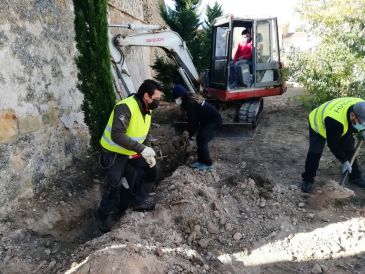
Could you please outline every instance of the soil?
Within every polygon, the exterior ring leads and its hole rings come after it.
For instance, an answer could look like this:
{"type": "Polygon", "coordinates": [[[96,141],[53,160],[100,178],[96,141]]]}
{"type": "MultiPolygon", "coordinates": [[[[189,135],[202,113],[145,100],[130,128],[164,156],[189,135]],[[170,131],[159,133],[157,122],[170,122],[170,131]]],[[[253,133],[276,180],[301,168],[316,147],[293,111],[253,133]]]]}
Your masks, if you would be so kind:
{"type": "Polygon", "coordinates": [[[176,116],[176,109],[171,105],[165,104],[153,129],[153,146],[158,152],[158,158],[161,168],[160,181],[151,196],[158,202],[155,211],[142,213],[129,210],[117,222],[109,233],[103,234],[97,230],[94,217],[104,183],[103,173],[98,166],[97,155],[90,154],[89,159],[76,161],[74,166],[59,174],[55,179],[55,186],[40,193],[19,199],[0,211],[0,273],[233,273],[365,273],[365,229],[364,190],[349,185],[356,195],[346,198],[337,188],[327,187],[329,181],[340,182],[340,164],[328,150],[324,152],[318,172],[315,195],[303,195],[299,188],[308,146],[307,110],[302,107],[296,96],[301,93],[299,89],[290,88],[283,96],[265,98],[263,115],[252,138],[215,138],[211,143],[211,154],[215,161],[213,170],[206,172],[194,170],[189,167],[195,156],[195,146],[189,143],[186,133],[178,136],[170,125],[161,124],[176,116]],[[342,199],[335,199],[328,193],[334,193],[342,199]]]}

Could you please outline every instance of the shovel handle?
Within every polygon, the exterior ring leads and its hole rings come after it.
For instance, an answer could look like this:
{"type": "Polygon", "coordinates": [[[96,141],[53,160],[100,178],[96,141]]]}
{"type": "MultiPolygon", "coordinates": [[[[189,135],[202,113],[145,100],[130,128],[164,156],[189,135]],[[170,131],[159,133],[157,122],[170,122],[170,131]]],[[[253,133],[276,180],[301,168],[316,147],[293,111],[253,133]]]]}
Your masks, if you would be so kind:
{"type": "Polygon", "coordinates": [[[355,146],[355,150],[350,161],[351,166],[352,166],[357,156],[362,145],[364,141],[365,140],[359,140],[357,143],[356,148],[355,146]]]}
{"type": "MultiPolygon", "coordinates": [[[[364,141],[365,140],[359,140],[356,145],[355,150],[350,160],[350,165],[352,166],[362,145],[364,141]]],[[[342,176],[342,177],[340,185],[343,186],[344,186],[347,180],[349,174],[347,170],[342,176]]]]}

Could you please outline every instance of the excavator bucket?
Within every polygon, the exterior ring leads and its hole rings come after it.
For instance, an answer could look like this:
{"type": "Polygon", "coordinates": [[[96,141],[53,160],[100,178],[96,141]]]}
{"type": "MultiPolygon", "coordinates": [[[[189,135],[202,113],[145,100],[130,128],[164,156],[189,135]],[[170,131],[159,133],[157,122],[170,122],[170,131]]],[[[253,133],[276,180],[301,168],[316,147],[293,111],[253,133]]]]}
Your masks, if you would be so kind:
{"type": "Polygon", "coordinates": [[[230,138],[249,139],[253,138],[255,128],[253,127],[252,123],[233,122],[231,123],[223,123],[219,130],[218,131],[216,137],[230,138]]]}

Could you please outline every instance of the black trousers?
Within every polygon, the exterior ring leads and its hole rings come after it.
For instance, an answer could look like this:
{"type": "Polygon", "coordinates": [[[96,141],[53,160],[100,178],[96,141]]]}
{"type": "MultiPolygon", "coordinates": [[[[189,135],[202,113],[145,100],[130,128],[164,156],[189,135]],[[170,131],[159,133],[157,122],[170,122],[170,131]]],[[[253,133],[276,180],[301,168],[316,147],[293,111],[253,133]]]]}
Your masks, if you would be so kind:
{"type": "Polygon", "coordinates": [[[198,162],[202,163],[206,165],[211,166],[213,162],[210,156],[209,149],[209,142],[214,138],[216,129],[217,129],[217,125],[215,124],[209,124],[200,127],[197,133],[197,146],[198,162]]]}
{"type": "MultiPolygon", "coordinates": [[[[302,175],[303,181],[313,183],[316,175],[316,172],[318,168],[320,159],[324,149],[326,143],[326,139],[321,136],[321,135],[317,133],[309,126],[309,148],[305,164],[305,171],[302,175]]],[[[349,160],[351,158],[354,152],[355,148],[355,142],[354,137],[350,134],[346,134],[341,138],[340,143],[341,147],[343,148],[349,160]]],[[[352,173],[350,174],[350,178],[354,178],[361,175],[358,164],[356,158],[352,166],[352,173]]]]}
{"type": "Polygon", "coordinates": [[[157,167],[150,168],[143,157],[129,159],[128,156],[104,151],[101,155],[100,162],[102,166],[106,171],[107,181],[107,185],[102,197],[98,210],[98,214],[101,219],[105,219],[112,214],[122,214],[129,206],[131,203],[137,205],[143,202],[151,191],[157,178],[157,167]],[[129,189],[126,189],[122,184],[123,177],[125,177],[129,185],[129,189]]]}

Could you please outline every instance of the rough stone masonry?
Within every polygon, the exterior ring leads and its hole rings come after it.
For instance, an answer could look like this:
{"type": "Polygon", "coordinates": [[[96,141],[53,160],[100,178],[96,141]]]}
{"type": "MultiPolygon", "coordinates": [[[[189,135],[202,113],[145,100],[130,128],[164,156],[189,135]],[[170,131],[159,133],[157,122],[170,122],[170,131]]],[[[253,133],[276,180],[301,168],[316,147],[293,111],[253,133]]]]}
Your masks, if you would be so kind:
{"type": "MultiPolygon", "coordinates": [[[[74,13],[72,0],[0,0],[0,132],[0,216],[6,204],[20,197],[33,197],[54,183],[55,174],[71,165],[74,160],[85,158],[89,142],[89,135],[82,110],[83,95],[77,88],[77,68],[74,60],[78,53],[76,47],[74,25],[74,13]]],[[[109,5],[109,14],[111,22],[124,23],[136,23],[163,24],[159,11],[159,1],[145,0],[110,0],[109,5]]],[[[137,88],[142,81],[152,75],[150,65],[155,61],[150,48],[124,48],[134,83],[137,88]]]]}
{"type": "Polygon", "coordinates": [[[54,174],[71,164],[73,158],[82,157],[88,146],[89,141],[88,130],[84,122],[84,117],[81,108],[83,96],[77,88],[77,70],[74,60],[77,53],[75,41],[73,5],[71,0],[59,0],[55,1],[39,0],[0,0],[0,99],[0,207],[20,196],[31,196],[40,191],[50,183],[54,174]]]}

